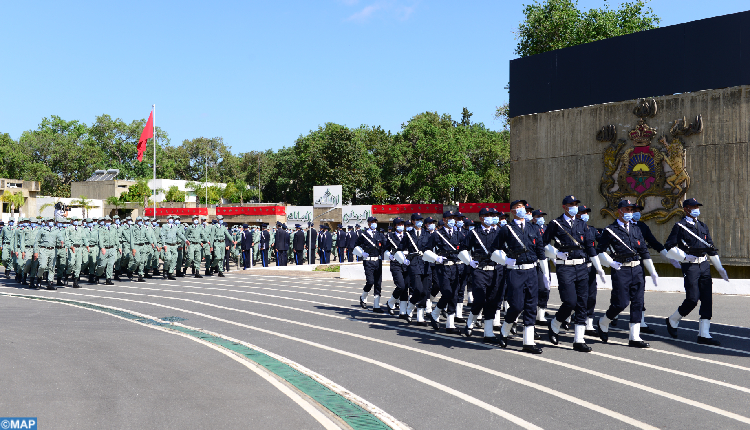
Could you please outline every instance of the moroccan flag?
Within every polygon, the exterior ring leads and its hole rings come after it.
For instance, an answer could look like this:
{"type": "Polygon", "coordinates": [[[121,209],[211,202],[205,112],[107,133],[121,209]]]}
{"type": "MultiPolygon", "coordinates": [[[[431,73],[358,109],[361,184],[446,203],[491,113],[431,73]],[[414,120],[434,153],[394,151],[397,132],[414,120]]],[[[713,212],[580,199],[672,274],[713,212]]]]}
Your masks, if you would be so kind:
{"type": "Polygon", "coordinates": [[[150,114],[147,122],[143,130],[138,142],[137,146],[138,154],[137,158],[140,163],[143,159],[143,155],[147,148],[147,143],[148,139],[154,137],[153,122],[153,109],[150,114]]]}

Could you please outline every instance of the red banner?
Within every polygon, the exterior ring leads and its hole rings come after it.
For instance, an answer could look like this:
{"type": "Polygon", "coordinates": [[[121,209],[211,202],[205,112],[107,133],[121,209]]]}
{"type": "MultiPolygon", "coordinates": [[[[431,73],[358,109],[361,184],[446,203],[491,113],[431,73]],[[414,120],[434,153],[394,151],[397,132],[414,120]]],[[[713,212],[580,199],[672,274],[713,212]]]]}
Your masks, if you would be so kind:
{"type": "Polygon", "coordinates": [[[230,216],[243,215],[260,216],[275,215],[286,216],[286,208],[283,206],[255,206],[253,207],[216,207],[216,215],[230,216]]]}
{"type": "Polygon", "coordinates": [[[483,208],[494,208],[501,212],[510,212],[510,207],[509,203],[459,203],[459,211],[462,213],[477,213],[483,208]]]}
{"type": "MultiPolygon", "coordinates": [[[[204,215],[208,215],[207,208],[156,208],[156,216],[180,215],[181,216],[204,215]]],[[[146,208],[144,212],[145,216],[153,217],[154,210],[152,206],[148,208],[146,208]]]]}
{"type": "Polygon", "coordinates": [[[443,213],[443,204],[401,204],[397,205],[372,205],[372,214],[405,214],[418,213],[439,214],[443,213]]]}

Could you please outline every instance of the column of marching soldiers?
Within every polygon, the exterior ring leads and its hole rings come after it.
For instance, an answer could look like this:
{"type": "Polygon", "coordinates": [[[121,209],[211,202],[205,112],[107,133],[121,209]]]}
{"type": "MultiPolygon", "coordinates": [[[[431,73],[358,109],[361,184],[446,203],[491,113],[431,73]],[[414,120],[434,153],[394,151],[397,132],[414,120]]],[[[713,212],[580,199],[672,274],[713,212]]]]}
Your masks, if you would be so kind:
{"type": "Polygon", "coordinates": [[[719,345],[709,332],[712,309],[712,284],[710,265],[714,266],[725,281],[729,281],[706,225],[698,220],[701,204],[692,198],[683,202],[684,216],[675,223],[665,243],[660,243],[640,219],[642,207],[625,199],[618,203],[618,218],[605,228],[597,229],[588,224],[591,210],[572,195],[563,198],[561,215],[546,224],[542,210],[535,210],[524,200],[512,201],[508,217],[491,207],[481,208],[477,223],[460,213],[448,211],[438,220],[415,213],[408,219],[395,218],[392,232],[384,234],[379,231],[377,218],[370,217],[365,229],[357,237],[353,253],[362,259],[366,281],[358,303],[366,310],[369,292],[373,293],[372,312],[396,315],[407,323],[431,327],[437,331],[444,325],[444,332],[468,337],[479,336],[484,343],[507,347],[508,341],[521,331],[523,351],[538,355],[543,351],[536,343],[541,337],[535,330],[535,325],[545,326],[549,342],[559,345],[561,332],[572,330],[574,351],[591,352],[583,336],[594,336],[607,343],[611,326],[617,326],[617,316],[629,306],[629,347],[650,348],[649,344],[641,339],[640,333],[656,333],[644,320],[646,271],[656,286],[658,275],[649,253],[649,247],[663,255],[672,265],[682,271],[686,295],[681,305],[665,322],[667,334],[677,339],[679,322],[700,304],[697,343],[719,345]],[[597,276],[605,283],[604,267],[610,267],[612,287],[606,312],[596,319],[594,310],[597,300],[597,276]],[[550,264],[554,264],[561,304],[556,313],[548,316],[547,306],[550,293],[550,264]],[[384,260],[388,260],[395,288],[381,309],[381,281],[384,260]]]}
{"type": "MultiPolygon", "coordinates": [[[[166,223],[159,225],[155,218],[141,217],[123,220],[116,216],[96,218],[55,220],[51,218],[20,219],[17,226],[13,220],[0,231],[0,243],[2,247],[2,264],[5,268],[6,278],[10,278],[11,270],[15,272],[15,281],[34,289],[40,289],[43,285],[50,290],[71,283],[74,288],[80,287],[81,277],[88,277],[89,284],[98,284],[101,279],[107,285],[112,285],[114,280],[120,281],[123,275],[138,282],[157,276],[172,280],[184,276],[190,268],[194,277],[201,278],[202,261],[207,277],[217,273],[220,278],[229,270],[229,261],[233,259],[240,263],[240,244],[242,233],[239,228],[226,226],[220,214],[210,224],[205,217],[193,216],[190,224],[182,223],[179,216],[168,216],[166,223]],[[163,263],[163,271],[159,271],[160,259],[163,263]]],[[[267,235],[257,234],[258,242],[267,235]]]]}

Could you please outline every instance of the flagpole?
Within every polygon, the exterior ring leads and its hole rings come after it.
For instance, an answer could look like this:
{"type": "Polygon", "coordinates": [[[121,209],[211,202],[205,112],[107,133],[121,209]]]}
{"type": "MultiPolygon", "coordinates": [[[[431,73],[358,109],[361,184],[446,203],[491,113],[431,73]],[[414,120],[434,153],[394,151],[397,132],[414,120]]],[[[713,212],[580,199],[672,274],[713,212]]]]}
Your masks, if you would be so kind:
{"type": "Polygon", "coordinates": [[[155,120],[155,104],[153,104],[152,107],[153,122],[154,132],[153,138],[154,146],[153,169],[153,205],[154,211],[153,216],[156,220],[156,143],[157,137],[156,139],[155,120]]]}

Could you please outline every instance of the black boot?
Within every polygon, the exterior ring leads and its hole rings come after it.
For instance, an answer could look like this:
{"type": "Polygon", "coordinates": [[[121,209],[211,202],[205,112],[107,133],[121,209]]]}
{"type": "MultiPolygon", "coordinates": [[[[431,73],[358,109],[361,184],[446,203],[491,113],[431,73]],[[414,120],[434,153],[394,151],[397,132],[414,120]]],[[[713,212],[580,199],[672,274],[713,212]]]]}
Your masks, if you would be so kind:
{"type": "Polygon", "coordinates": [[[95,283],[94,281],[94,277],[93,275],[89,275],[89,284],[93,284],[95,283]]]}
{"type": "Polygon", "coordinates": [[[73,288],[80,288],[79,282],[79,278],[77,276],[73,278],[73,288]]]}
{"type": "Polygon", "coordinates": [[[69,275],[65,275],[63,281],[65,286],[67,287],[69,279],[69,275]]]}
{"type": "Polygon", "coordinates": [[[174,275],[170,274],[167,277],[167,279],[172,280],[176,280],[176,277],[174,275]]]}
{"type": "Polygon", "coordinates": [[[21,283],[23,285],[28,285],[27,280],[27,274],[24,274],[22,278],[21,283]]]}
{"type": "Polygon", "coordinates": [[[205,271],[204,277],[205,276],[212,276],[212,274],[211,270],[207,268],[205,271]]]}
{"type": "Polygon", "coordinates": [[[148,271],[147,271],[145,271],[145,278],[152,278],[151,272],[150,274],[148,271]]]}
{"type": "Polygon", "coordinates": [[[120,275],[121,273],[119,270],[115,272],[114,276],[114,280],[121,281],[120,275]]]}
{"type": "Polygon", "coordinates": [[[184,277],[185,273],[185,271],[183,270],[178,269],[176,272],[176,277],[184,277]]]}
{"type": "Polygon", "coordinates": [[[127,271],[127,276],[129,280],[132,280],[133,278],[133,272],[131,271],[127,271]]]}
{"type": "Polygon", "coordinates": [[[145,282],[145,280],[144,280],[142,275],[139,274],[136,282],[145,282]]]}
{"type": "Polygon", "coordinates": [[[46,287],[47,290],[57,290],[57,287],[52,283],[54,282],[49,280],[47,281],[46,282],[47,286],[46,287]]]}
{"type": "Polygon", "coordinates": [[[226,276],[222,273],[224,272],[219,272],[218,275],[218,277],[224,277],[226,276]]]}
{"type": "Polygon", "coordinates": [[[5,272],[6,279],[10,279],[10,270],[8,269],[6,269],[5,272]]]}
{"type": "Polygon", "coordinates": [[[99,280],[99,276],[94,276],[94,284],[97,285],[98,285],[99,280]]]}
{"type": "Polygon", "coordinates": [[[154,268],[153,273],[154,276],[160,276],[161,274],[159,270],[157,269],[159,268],[154,268]]]}
{"type": "Polygon", "coordinates": [[[114,285],[114,283],[113,283],[111,278],[107,278],[105,282],[105,285],[114,285]]]}
{"type": "Polygon", "coordinates": [[[64,285],[61,278],[59,276],[56,281],[56,285],[58,286],[62,286],[64,285]]]}

